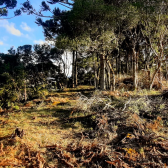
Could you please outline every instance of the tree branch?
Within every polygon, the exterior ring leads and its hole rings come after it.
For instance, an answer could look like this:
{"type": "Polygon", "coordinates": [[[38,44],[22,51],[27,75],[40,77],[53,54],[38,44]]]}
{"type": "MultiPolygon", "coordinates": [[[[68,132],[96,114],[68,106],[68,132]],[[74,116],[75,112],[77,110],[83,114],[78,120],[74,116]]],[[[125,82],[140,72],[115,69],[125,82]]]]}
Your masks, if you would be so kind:
{"type": "Polygon", "coordinates": [[[45,17],[52,18],[54,17],[41,15],[37,13],[36,13],[33,11],[31,11],[32,13],[33,14],[40,17],[45,17]]]}
{"type": "Polygon", "coordinates": [[[12,19],[13,18],[17,16],[12,16],[14,17],[6,18],[0,18],[0,20],[12,19]]]}
{"type": "Polygon", "coordinates": [[[60,2],[58,2],[59,4],[66,7],[70,9],[73,9],[65,5],[60,2]]]}

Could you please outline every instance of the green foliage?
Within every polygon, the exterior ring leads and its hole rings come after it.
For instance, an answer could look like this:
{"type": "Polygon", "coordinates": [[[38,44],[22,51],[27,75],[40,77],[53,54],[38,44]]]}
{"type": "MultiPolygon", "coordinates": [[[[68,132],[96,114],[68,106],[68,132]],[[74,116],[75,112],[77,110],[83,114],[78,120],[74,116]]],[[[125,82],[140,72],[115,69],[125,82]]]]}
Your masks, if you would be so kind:
{"type": "Polygon", "coordinates": [[[20,108],[20,107],[16,105],[12,107],[16,110],[19,110],[20,108]]]}
{"type": "MultiPolygon", "coordinates": [[[[8,9],[14,9],[15,8],[17,4],[17,0],[1,0],[0,3],[0,17],[3,16],[7,16],[8,14],[8,9]]],[[[18,10],[17,10],[14,12],[15,16],[22,14],[20,12],[22,11],[18,10]]]]}
{"type": "Polygon", "coordinates": [[[40,91],[39,89],[38,94],[40,98],[45,98],[49,93],[47,89],[43,89],[41,90],[40,91]]]}
{"type": "Polygon", "coordinates": [[[44,99],[49,93],[47,89],[43,89],[43,87],[39,86],[35,92],[32,92],[31,96],[30,94],[30,97],[35,98],[40,98],[44,99]]]}

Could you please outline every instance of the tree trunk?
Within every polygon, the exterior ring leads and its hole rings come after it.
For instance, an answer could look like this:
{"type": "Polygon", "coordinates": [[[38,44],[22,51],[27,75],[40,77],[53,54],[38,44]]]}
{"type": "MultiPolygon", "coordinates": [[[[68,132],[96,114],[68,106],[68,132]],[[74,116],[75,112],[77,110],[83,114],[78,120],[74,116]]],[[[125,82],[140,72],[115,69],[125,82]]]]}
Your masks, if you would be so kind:
{"type": "Polygon", "coordinates": [[[130,63],[131,61],[130,66],[130,71],[132,74],[133,70],[133,55],[131,53],[130,58],[130,63]]]}
{"type": "Polygon", "coordinates": [[[24,87],[24,94],[25,102],[27,99],[27,91],[26,86],[26,82],[25,80],[24,87]]]}
{"type": "Polygon", "coordinates": [[[137,67],[136,62],[137,64],[136,57],[136,52],[133,48],[133,85],[134,89],[137,89],[137,79],[138,81],[137,76],[137,67]]]}
{"type": "Polygon", "coordinates": [[[75,62],[75,51],[73,49],[73,53],[72,64],[72,88],[74,88],[75,84],[75,64],[74,66],[75,62]]]}
{"type": "Polygon", "coordinates": [[[111,83],[110,72],[110,68],[108,64],[108,89],[110,89],[111,83]]]}
{"type": "Polygon", "coordinates": [[[116,56],[116,75],[118,78],[118,58],[116,56]]]}
{"type": "Polygon", "coordinates": [[[167,85],[168,77],[168,70],[167,61],[166,63],[166,83],[167,85]]]}
{"type": "Polygon", "coordinates": [[[124,74],[124,71],[123,66],[124,66],[122,61],[120,61],[121,69],[121,74],[124,74]]]}
{"type": "Polygon", "coordinates": [[[78,83],[77,76],[78,72],[77,67],[77,52],[76,50],[76,54],[75,65],[75,87],[77,87],[78,83]]]}
{"type": "Polygon", "coordinates": [[[108,58],[106,56],[106,63],[109,67],[111,71],[112,76],[112,80],[110,84],[110,89],[111,91],[115,91],[115,73],[112,66],[111,65],[111,64],[108,58]]]}
{"type": "Polygon", "coordinates": [[[151,90],[153,86],[154,80],[157,74],[161,67],[161,61],[158,61],[158,66],[153,75],[152,78],[150,86],[150,90],[151,90]]]}
{"type": "MultiPolygon", "coordinates": [[[[104,62],[105,66],[104,64],[105,72],[105,89],[108,89],[108,69],[106,61],[107,54],[105,57],[104,55],[104,62]]],[[[108,52],[107,51],[107,53],[108,53],[108,52]]]]}
{"type": "MultiPolygon", "coordinates": [[[[160,90],[162,88],[162,84],[161,71],[161,65],[158,71],[158,76],[159,88],[160,90]]],[[[159,66],[159,65],[158,64],[158,66],[159,66]]]]}
{"type": "Polygon", "coordinates": [[[129,66],[129,55],[127,53],[126,60],[126,70],[125,71],[128,76],[129,66]]]}
{"type": "Polygon", "coordinates": [[[101,90],[105,90],[106,89],[105,80],[105,59],[103,54],[101,54],[100,57],[100,88],[101,90]]]}
{"type": "Polygon", "coordinates": [[[100,66],[98,66],[97,71],[97,87],[99,87],[100,83],[100,66]]]}
{"type": "Polygon", "coordinates": [[[94,86],[96,90],[98,87],[98,78],[97,75],[98,77],[97,72],[96,68],[97,70],[96,64],[96,60],[92,60],[94,61],[94,86]]]}
{"type": "Polygon", "coordinates": [[[95,68],[94,73],[95,74],[94,81],[94,86],[96,90],[97,88],[97,73],[95,68]]]}
{"type": "Polygon", "coordinates": [[[136,71],[138,71],[139,67],[138,63],[139,55],[139,51],[137,51],[136,54],[136,71]]]}
{"type": "Polygon", "coordinates": [[[121,60],[120,55],[119,53],[118,62],[118,73],[120,80],[121,78],[121,60]]]}

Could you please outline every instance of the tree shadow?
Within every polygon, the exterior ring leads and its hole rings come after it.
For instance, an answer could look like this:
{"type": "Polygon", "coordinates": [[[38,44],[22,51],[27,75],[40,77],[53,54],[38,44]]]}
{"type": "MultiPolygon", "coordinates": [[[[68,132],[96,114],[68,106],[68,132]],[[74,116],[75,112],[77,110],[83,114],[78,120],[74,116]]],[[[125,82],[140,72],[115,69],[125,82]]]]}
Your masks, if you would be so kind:
{"type": "Polygon", "coordinates": [[[60,121],[61,122],[65,124],[65,125],[69,125],[74,124],[77,122],[81,123],[82,125],[82,127],[87,128],[93,128],[93,130],[96,126],[96,122],[92,119],[92,114],[85,116],[81,116],[69,118],[66,118],[60,121]]]}

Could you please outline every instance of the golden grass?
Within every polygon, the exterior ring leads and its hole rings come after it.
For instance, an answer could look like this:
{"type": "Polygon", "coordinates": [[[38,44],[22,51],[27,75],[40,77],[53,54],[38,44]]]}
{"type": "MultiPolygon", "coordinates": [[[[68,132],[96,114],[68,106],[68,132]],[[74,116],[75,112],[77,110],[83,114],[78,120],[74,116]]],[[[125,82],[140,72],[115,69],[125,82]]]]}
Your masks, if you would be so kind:
{"type": "MultiPolygon", "coordinates": [[[[68,90],[63,92],[50,94],[44,101],[44,102],[39,105],[32,101],[25,104],[23,109],[22,107],[20,111],[15,112],[11,112],[6,116],[0,116],[0,166],[14,166],[23,164],[23,155],[27,155],[24,150],[25,148],[31,149],[29,150],[35,152],[38,156],[38,152],[42,154],[46,152],[46,146],[57,144],[61,144],[61,146],[67,148],[65,147],[71,143],[79,141],[81,137],[76,137],[75,134],[78,134],[86,130],[80,122],[76,122],[71,125],[68,123],[64,123],[63,120],[67,117],[71,117],[71,114],[77,101],[75,95],[77,93],[74,87],[74,92],[68,92],[68,90]],[[16,126],[24,130],[23,138],[16,137],[13,139],[11,138],[16,128],[16,126]],[[22,146],[27,145],[23,150],[22,146]],[[20,155],[20,157],[17,156],[20,155]]],[[[113,96],[120,100],[120,98],[127,98],[131,96],[155,95],[161,93],[158,91],[153,91],[143,90],[139,91],[137,90],[135,91],[127,91],[129,92],[115,91],[116,92],[107,91],[101,92],[106,96],[113,96]]],[[[154,123],[150,123],[147,125],[147,129],[151,129],[157,133],[161,127],[161,121],[162,121],[159,117],[154,123]]],[[[141,121],[136,113],[135,115],[131,116],[129,122],[132,123],[137,123],[140,125],[141,121]]],[[[131,149],[123,149],[125,150],[130,158],[130,155],[133,160],[137,153],[131,149]]],[[[93,87],[88,86],[84,87],[80,86],[76,89],[89,89],[93,87]]],[[[91,142],[83,140],[82,143],[87,146],[91,142]]],[[[41,158],[39,163],[43,163],[43,159],[41,158]]],[[[78,113],[81,117],[83,114],[78,113]]],[[[75,116],[76,114],[72,114],[75,116]]],[[[52,161],[50,164],[52,165],[52,161]]]]}
{"type": "Polygon", "coordinates": [[[94,89],[94,86],[84,85],[78,85],[77,87],[73,88],[65,88],[64,91],[70,91],[71,90],[72,91],[83,90],[87,89],[85,90],[89,89],[87,90],[92,89],[94,89]]]}
{"type": "Polygon", "coordinates": [[[21,160],[17,159],[17,154],[21,152],[19,148],[20,148],[22,144],[26,144],[26,145],[30,150],[44,153],[46,149],[45,146],[56,144],[60,144],[65,147],[72,142],[77,140],[74,134],[84,131],[84,129],[80,122],[77,122],[73,127],[62,122],[61,120],[69,116],[72,110],[73,106],[76,102],[76,100],[70,100],[69,97],[75,93],[73,92],[69,93],[63,92],[58,94],[57,98],[55,95],[49,97],[44,101],[42,105],[38,105],[34,102],[29,102],[22,107],[20,111],[16,112],[12,112],[7,115],[9,116],[0,116],[0,142],[6,147],[1,147],[6,152],[0,153],[0,168],[2,164],[5,167],[5,157],[7,162],[6,166],[13,166],[21,164],[21,160]],[[12,144],[6,142],[10,141],[10,139],[14,133],[17,127],[24,130],[23,138],[15,137],[12,144]],[[12,150],[12,157],[9,153],[10,150],[12,150]],[[16,144],[19,144],[17,148],[16,149],[16,144]]]}

